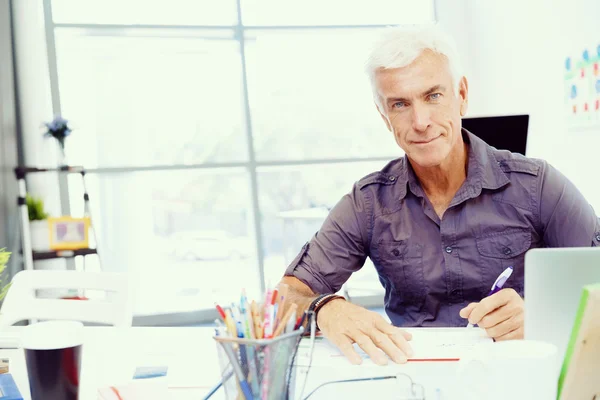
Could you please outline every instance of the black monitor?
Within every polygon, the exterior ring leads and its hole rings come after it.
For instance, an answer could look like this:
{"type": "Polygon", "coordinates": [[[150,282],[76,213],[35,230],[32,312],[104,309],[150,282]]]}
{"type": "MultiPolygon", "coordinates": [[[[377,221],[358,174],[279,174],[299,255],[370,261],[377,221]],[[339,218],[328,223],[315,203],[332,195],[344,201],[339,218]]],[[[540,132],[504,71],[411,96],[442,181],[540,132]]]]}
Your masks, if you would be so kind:
{"type": "Polygon", "coordinates": [[[469,118],[463,118],[462,122],[462,126],[469,131],[483,140],[490,145],[498,149],[507,150],[525,155],[527,142],[529,115],[513,115],[509,116],[497,116],[469,118]]]}

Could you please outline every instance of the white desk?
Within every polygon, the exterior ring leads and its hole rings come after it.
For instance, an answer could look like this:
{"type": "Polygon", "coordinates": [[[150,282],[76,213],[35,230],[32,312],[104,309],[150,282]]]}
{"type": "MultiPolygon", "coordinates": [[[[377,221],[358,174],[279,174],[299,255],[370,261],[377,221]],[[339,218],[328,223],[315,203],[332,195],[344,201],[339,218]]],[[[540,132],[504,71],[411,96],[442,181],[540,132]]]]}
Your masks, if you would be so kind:
{"type": "MultiPolygon", "coordinates": [[[[183,386],[182,388],[170,390],[173,399],[200,399],[220,378],[216,349],[212,335],[215,331],[205,328],[137,327],[121,330],[109,327],[85,327],[80,388],[82,400],[96,400],[98,388],[131,382],[136,366],[157,366],[164,365],[169,366],[168,375],[174,379],[169,381],[170,386],[183,386]]],[[[19,350],[0,350],[0,357],[10,359],[10,370],[25,400],[29,400],[29,388],[23,351],[19,350]]]]}
{"type": "MultiPolygon", "coordinates": [[[[209,328],[136,327],[122,330],[108,327],[85,327],[81,380],[81,400],[96,400],[98,388],[131,382],[136,366],[168,366],[168,374],[169,386],[179,388],[170,390],[171,399],[201,399],[220,379],[216,347],[211,335],[215,332],[209,328]]],[[[457,366],[456,362],[430,362],[416,362],[383,368],[373,365],[354,366],[349,364],[337,362],[335,368],[320,364],[313,364],[310,370],[304,396],[321,383],[335,380],[369,376],[379,376],[399,372],[408,373],[416,382],[426,386],[428,399],[436,399],[435,388],[440,387],[444,388],[451,384],[457,366]]],[[[29,390],[25,364],[22,350],[0,350],[0,358],[10,358],[10,370],[24,398],[29,400],[29,390]]],[[[356,383],[332,386],[328,389],[321,389],[310,399],[331,398],[332,392],[357,393],[361,390],[372,390],[375,384],[379,394],[385,385],[390,385],[392,381],[366,384],[356,383]]],[[[298,356],[297,390],[304,381],[306,375],[302,360],[302,348],[298,356]]],[[[222,389],[212,398],[221,400],[224,396],[222,389]]],[[[444,396],[443,400],[448,400],[449,396],[444,396]]],[[[11,329],[20,330],[16,327],[11,329]]]]}

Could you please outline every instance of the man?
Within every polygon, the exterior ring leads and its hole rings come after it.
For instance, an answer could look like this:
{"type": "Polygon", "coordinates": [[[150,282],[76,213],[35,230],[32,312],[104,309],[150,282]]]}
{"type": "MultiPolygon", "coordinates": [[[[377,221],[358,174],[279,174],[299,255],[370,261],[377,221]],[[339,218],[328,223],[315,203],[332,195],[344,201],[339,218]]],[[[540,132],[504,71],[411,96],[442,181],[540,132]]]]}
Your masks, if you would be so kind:
{"type": "Polygon", "coordinates": [[[395,362],[402,363],[411,355],[410,336],[397,326],[465,326],[469,323],[477,324],[496,340],[523,338],[523,300],[524,256],[528,249],[541,247],[593,246],[600,243],[600,226],[593,210],[573,184],[546,162],[495,149],[461,128],[461,119],[468,110],[468,81],[463,75],[452,41],[434,26],[415,28],[389,28],[373,51],[367,63],[377,109],[405,156],[391,162],[381,170],[365,177],[334,207],[318,233],[302,250],[286,271],[282,282],[289,285],[288,298],[301,308],[315,310],[317,326],[354,364],[362,361],[351,346],[356,343],[377,363],[386,364],[385,352],[395,362]],[[377,314],[333,295],[353,273],[362,267],[367,256],[372,259],[385,290],[385,309],[394,327],[377,314]],[[510,265],[515,270],[502,290],[486,298],[494,281],[510,265]]]}

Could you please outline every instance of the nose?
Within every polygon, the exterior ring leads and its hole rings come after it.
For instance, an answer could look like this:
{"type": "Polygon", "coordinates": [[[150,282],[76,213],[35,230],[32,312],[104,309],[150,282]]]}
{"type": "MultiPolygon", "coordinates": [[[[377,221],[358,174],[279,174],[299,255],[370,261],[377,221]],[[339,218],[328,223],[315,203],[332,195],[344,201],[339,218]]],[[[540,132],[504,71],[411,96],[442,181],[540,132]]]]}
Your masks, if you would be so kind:
{"type": "Polygon", "coordinates": [[[430,117],[430,113],[426,106],[414,104],[412,110],[412,127],[414,131],[419,132],[425,132],[431,123],[430,117]]]}

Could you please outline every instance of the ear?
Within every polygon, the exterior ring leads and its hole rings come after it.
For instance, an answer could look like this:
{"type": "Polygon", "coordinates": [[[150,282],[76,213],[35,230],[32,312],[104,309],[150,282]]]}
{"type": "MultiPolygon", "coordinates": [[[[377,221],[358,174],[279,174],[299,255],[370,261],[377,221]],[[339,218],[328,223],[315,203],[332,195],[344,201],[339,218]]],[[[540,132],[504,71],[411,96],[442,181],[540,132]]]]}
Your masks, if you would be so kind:
{"type": "Polygon", "coordinates": [[[461,117],[465,116],[467,112],[468,106],[468,83],[467,78],[463,76],[460,81],[458,89],[458,96],[461,103],[460,104],[460,111],[461,117]]]}
{"type": "Polygon", "coordinates": [[[391,132],[392,132],[392,129],[391,124],[386,114],[383,113],[377,101],[374,101],[374,103],[381,117],[386,125],[387,129],[391,132]]]}

